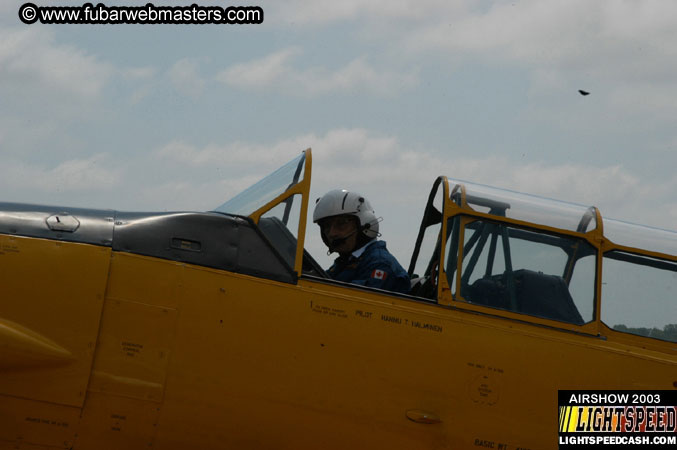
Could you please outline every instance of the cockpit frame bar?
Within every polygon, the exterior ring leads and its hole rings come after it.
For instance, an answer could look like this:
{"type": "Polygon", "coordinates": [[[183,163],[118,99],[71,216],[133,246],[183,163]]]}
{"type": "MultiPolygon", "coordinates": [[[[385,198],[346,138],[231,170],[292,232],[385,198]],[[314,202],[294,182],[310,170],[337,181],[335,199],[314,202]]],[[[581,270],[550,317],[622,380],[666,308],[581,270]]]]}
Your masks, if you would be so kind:
{"type": "MultiPolygon", "coordinates": [[[[301,195],[301,207],[297,233],[297,243],[294,264],[294,270],[299,278],[302,274],[303,254],[305,236],[307,221],[307,215],[310,191],[312,164],[312,150],[309,148],[304,151],[304,159],[300,162],[304,163],[303,179],[296,183],[292,182],[289,188],[279,195],[252,213],[249,217],[257,224],[263,214],[279,204],[297,194],[301,195]]],[[[298,166],[294,179],[298,179],[300,169],[301,165],[298,166]]],[[[288,216],[288,204],[285,210],[285,215],[288,216]]]]}

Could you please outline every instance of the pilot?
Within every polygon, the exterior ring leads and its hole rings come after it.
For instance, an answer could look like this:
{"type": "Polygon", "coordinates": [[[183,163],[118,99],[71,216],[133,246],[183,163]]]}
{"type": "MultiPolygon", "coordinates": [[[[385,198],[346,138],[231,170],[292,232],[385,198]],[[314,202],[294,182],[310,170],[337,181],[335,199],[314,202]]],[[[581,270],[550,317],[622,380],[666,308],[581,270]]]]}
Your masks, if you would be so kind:
{"type": "Polygon", "coordinates": [[[409,293],[410,281],[407,273],[386,248],[386,242],[377,240],[380,218],[376,217],[374,211],[368,201],[358,193],[345,190],[332,190],[317,200],[312,221],[320,226],[322,239],[329,249],[328,253],[336,252],[340,255],[326,272],[335,280],[402,293],[409,293]]]}

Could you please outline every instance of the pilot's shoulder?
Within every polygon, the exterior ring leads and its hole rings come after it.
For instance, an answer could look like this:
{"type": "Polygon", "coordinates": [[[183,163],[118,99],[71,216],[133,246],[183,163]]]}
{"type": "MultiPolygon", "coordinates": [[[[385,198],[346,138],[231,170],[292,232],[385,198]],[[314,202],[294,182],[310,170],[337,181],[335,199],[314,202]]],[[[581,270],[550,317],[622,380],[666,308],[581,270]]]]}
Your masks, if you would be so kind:
{"type": "Polygon", "coordinates": [[[403,269],[397,260],[387,249],[385,241],[376,241],[368,245],[363,258],[368,268],[385,270],[392,273],[402,272],[403,269]]]}
{"type": "Polygon", "coordinates": [[[393,258],[389,251],[387,250],[385,241],[373,241],[369,243],[363,254],[366,259],[371,260],[388,259],[393,258]]]}

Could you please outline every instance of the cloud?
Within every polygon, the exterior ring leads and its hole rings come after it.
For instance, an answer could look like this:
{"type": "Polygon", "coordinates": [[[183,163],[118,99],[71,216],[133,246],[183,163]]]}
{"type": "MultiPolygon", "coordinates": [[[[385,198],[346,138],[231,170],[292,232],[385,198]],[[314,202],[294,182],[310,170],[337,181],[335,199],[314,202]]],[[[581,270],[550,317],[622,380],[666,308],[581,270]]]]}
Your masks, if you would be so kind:
{"type": "MultiPolygon", "coordinates": [[[[590,2],[586,0],[550,0],[546,2],[538,0],[495,0],[490,2],[431,0],[377,0],[369,2],[347,0],[342,2],[307,0],[293,0],[282,4],[276,2],[268,6],[289,21],[308,27],[324,25],[329,22],[349,24],[371,30],[368,39],[393,38],[392,45],[398,48],[406,48],[413,52],[444,49],[479,56],[484,52],[487,57],[543,64],[568,65],[573,67],[583,62],[582,68],[598,61],[602,67],[610,61],[620,62],[631,51],[642,59],[651,58],[657,54],[675,55],[677,48],[672,44],[677,36],[674,20],[677,10],[677,4],[660,0],[590,2]]],[[[655,70],[624,60],[626,70],[655,70]]]]}
{"type": "Polygon", "coordinates": [[[559,0],[549,1],[527,0],[522,2],[496,1],[486,10],[465,10],[463,14],[452,17],[441,14],[427,24],[413,27],[402,35],[402,43],[412,52],[443,50],[495,63],[510,62],[542,70],[564,70],[583,76],[604,76],[613,80],[673,78],[668,75],[674,72],[677,49],[669,44],[677,39],[677,30],[674,26],[674,18],[677,13],[677,4],[656,1],[636,2],[590,2],[583,0],[559,0]]]}
{"type": "Polygon", "coordinates": [[[363,57],[354,59],[344,66],[332,71],[318,66],[301,69],[293,62],[301,53],[300,48],[292,47],[275,52],[260,59],[233,65],[218,74],[217,80],[238,88],[253,90],[272,89],[283,92],[305,95],[352,92],[373,92],[383,95],[393,94],[401,90],[410,88],[418,84],[418,77],[416,73],[400,73],[392,71],[378,70],[363,57]]]}
{"type": "Polygon", "coordinates": [[[271,7],[275,13],[305,30],[332,24],[348,27],[352,38],[369,44],[380,43],[384,54],[396,55],[402,61],[415,62],[425,70],[432,58],[453,70],[458,67],[477,67],[519,70],[532,85],[529,99],[530,105],[543,105],[536,114],[555,124],[560,118],[553,106],[554,94],[594,89],[592,98],[600,110],[612,112],[613,116],[604,120],[609,123],[622,119],[629,124],[638,119],[640,128],[649,123],[669,124],[677,118],[677,103],[669,101],[677,92],[677,47],[671,43],[677,42],[677,3],[659,0],[591,2],[587,0],[498,0],[486,2],[430,0],[423,2],[411,0],[362,2],[355,0],[340,2],[318,2],[310,0],[297,0],[271,7]]]}
{"type": "Polygon", "coordinates": [[[292,58],[302,52],[297,48],[287,48],[268,55],[263,58],[245,63],[236,64],[223,71],[218,75],[217,79],[228,84],[251,89],[264,88],[272,85],[280,80],[289,79],[294,77],[293,69],[289,63],[292,58]]]}
{"type": "Polygon", "coordinates": [[[23,0],[3,0],[0,4],[0,24],[9,25],[15,25],[19,23],[18,11],[21,5],[25,3],[23,0]]]}
{"type": "MultiPolygon", "coordinates": [[[[50,109],[49,116],[59,116],[76,114],[92,105],[91,100],[101,100],[104,96],[104,90],[120,80],[133,90],[131,94],[132,102],[136,102],[148,94],[156,77],[156,70],[153,66],[131,67],[119,67],[75,46],[58,43],[57,32],[42,26],[16,28],[11,27],[0,29],[0,89],[7,91],[7,97],[15,101],[22,107],[39,102],[40,107],[31,109],[33,114],[39,113],[46,107],[50,109]]],[[[190,74],[184,65],[179,60],[172,73],[172,81],[188,83],[190,74]]],[[[195,82],[192,89],[200,84],[195,82]]]]}
{"type": "Polygon", "coordinates": [[[33,27],[31,28],[7,28],[0,30],[0,74],[5,88],[15,88],[34,89],[36,85],[41,89],[47,89],[50,93],[63,92],[81,97],[97,97],[115,70],[112,66],[83,51],[68,45],[60,45],[55,42],[54,33],[44,27],[33,27]]]}
{"type": "Polygon", "coordinates": [[[65,160],[52,167],[18,161],[10,159],[0,166],[0,189],[3,193],[4,200],[13,201],[20,201],[24,198],[41,199],[37,201],[44,203],[63,195],[70,197],[83,198],[94,192],[100,194],[115,189],[121,181],[122,174],[119,168],[112,167],[109,156],[105,154],[97,154],[86,158],[65,160]]]}
{"type": "Polygon", "coordinates": [[[210,171],[208,178],[221,182],[221,190],[212,197],[209,204],[214,204],[233,195],[291,159],[308,146],[313,148],[313,197],[335,188],[347,188],[360,191],[377,199],[371,203],[380,204],[393,211],[406,210],[405,217],[418,217],[419,213],[412,205],[422,208],[428,192],[435,178],[440,175],[586,205],[597,205],[605,215],[631,221],[675,228],[672,213],[677,206],[672,194],[677,188],[677,179],[643,179],[629,168],[616,164],[597,166],[535,162],[526,163],[500,156],[473,157],[471,152],[443,153],[427,148],[406,148],[396,137],[358,128],[333,129],[323,134],[309,133],[267,144],[237,143],[199,147],[181,141],[173,141],[155,151],[154,156],[168,166],[190,167],[198,171],[210,171]]]}
{"type": "Polygon", "coordinates": [[[182,94],[192,97],[197,97],[201,95],[205,89],[206,83],[204,79],[199,75],[197,61],[185,58],[178,61],[169,69],[168,74],[170,80],[173,86],[182,94]]]}
{"type": "Polygon", "coordinates": [[[156,72],[155,68],[148,66],[144,67],[133,67],[120,70],[120,73],[123,78],[129,80],[146,80],[151,79],[155,76],[156,72]]]}
{"type": "Polygon", "coordinates": [[[224,169],[237,167],[257,165],[264,168],[277,167],[305,149],[303,142],[307,142],[307,136],[300,136],[290,140],[283,140],[271,145],[240,142],[219,145],[209,144],[201,148],[178,140],[172,141],[154,151],[154,156],[170,163],[175,163],[196,168],[204,168],[223,167],[224,169]]]}
{"type": "Polygon", "coordinates": [[[278,17],[280,21],[288,21],[310,27],[325,26],[330,22],[363,21],[370,24],[380,21],[406,20],[411,21],[428,20],[432,16],[439,16],[440,14],[459,13],[473,6],[474,2],[467,0],[457,0],[452,2],[437,0],[374,0],[367,2],[359,0],[346,0],[339,2],[328,0],[292,0],[283,3],[273,2],[269,5],[264,5],[266,11],[272,10],[271,16],[278,17]]]}

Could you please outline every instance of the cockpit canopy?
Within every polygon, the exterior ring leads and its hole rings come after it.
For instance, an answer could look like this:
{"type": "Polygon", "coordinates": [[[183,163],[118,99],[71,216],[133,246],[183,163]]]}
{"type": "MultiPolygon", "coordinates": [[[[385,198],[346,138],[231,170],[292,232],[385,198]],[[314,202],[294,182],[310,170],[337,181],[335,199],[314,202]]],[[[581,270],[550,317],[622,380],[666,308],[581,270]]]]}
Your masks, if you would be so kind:
{"type": "MultiPolygon", "coordinates": [[[[559,201],[470,182],[439,177],[435,182],[428,198],[409,267],[414,297],[444,306],[455,306],[476,311],[490,310],[510,318],[530,316],[544,324],[595,335],[600,333],[600,327],[677,342],[677,305],[671,292],[677,291],[677,233],[603,218],[598,208],[559,201]],[[635,307],[640,297],[643,301],[641,310],[635,307]]],[[[327,276],[303,248],[310,178],[310,153],[309,149],[265,178],[217,208],[217,212],[249,216],[269,240],[288,266],[294,268],[298,276],[327,276]]]]}
{"type": "Polygon", "coordinates": [[[580,205],[517,192],[465,181],[457,181],[449,179],[452,200],[459,206],[466,206],[475,211],[528,223],[566,230],[585,233],[597,227],[595,211],[594,207],[580,205]]]}

